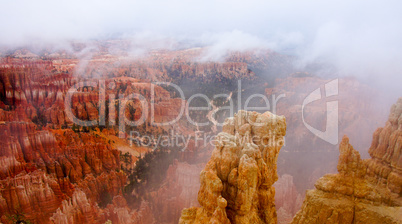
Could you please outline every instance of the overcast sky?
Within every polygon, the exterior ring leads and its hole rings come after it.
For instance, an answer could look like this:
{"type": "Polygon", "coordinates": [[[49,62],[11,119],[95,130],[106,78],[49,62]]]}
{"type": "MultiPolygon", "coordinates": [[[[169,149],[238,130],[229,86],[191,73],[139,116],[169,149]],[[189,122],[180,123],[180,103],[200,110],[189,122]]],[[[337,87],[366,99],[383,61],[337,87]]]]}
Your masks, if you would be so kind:
{"type": "Polygon", "coordinates": [[[1,0],[0,15],[0,46],[17,47],[26,45],[45,46],[50,43],[58,44],[68,40],[83,40],[121,37],[134,39],[140,44],[162,47],[176,41],[185,41],[212,46],[212,55],[218,55],[228,50],[244,50],[264,47],[301,56],[301,62],[306,63],[319,59],[329,61],[339,68],[342,74],[369,77],[381,74],[388,78],[400,77],[402,72],[402,1],[374,1],[354,0],[322,1],[304,0],[295,1],[283,0],[279,1],[195,0],[145,0],[141,1],[103,0],[34,1],[12,0],[1,0]]]}

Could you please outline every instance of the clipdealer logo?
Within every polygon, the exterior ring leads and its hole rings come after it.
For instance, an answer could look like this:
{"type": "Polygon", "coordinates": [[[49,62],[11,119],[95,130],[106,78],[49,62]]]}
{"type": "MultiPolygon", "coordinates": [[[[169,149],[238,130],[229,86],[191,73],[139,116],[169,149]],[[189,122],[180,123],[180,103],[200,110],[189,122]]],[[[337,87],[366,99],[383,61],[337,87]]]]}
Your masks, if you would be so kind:
{"type": "MultiPolygon", "coordinates": [[[[68,90],[65,100],[65,111],[68,118],[74,123],[81,126],[104,126],[106,122],[106,116],[105,111],[108,106],[109,125],[116,125],[115,115],[118,115],[119,137],[126,138],[125,129],[125,125],[133,126],[137,126],[141,125],[148,120],[148,115],[150,115],[150,123],[154,126],[170,126],[177,122],[184,115],[190,123],[198,127],[204,126],[209,124],[209,122],[203,123],[199,123],[192,120],[189,115],[189,110],[211,110],[210,100],[205,94],[197,94],[192,96],[185,102],[184,94],[180,87],[172,83],[162,82],[156,82],[151,84],[151,98],[149,103],[143,95],[136,93],[132,93],[127,96],[120,94],[117,96],[112,93],[108,95],[109,105],[106,105],[106,85],[105,80],[98,80],[98,82],[92,81],[85,81],[76,84],[68,90]],[[155,122],[154,117],[155,110],[154,105],[155,94],[154,85],[162,85],[173,86],[180,94],[179,98],[183,100],[180,106],[180,110],[178,116],[173,120],[167,122],[159,123],[155,122]],[[99,88],[99,120],[81,120],[74,115],[72,108],[72,97],[79,89],[85,87],[99,88]],[[135,121],[127,119],[124,112],[128,102],[128,101],[135,99],[141,103],[142,111],[141,117],[135,121]],[[191,107],[190,102],[196,97],[204,99],[209,107],[191,107]],[[115,103],[117,100],[119,106],[116,112],[115,103]]],[[[307,105],[313,102],[338,95],[338,79],[335,79],[325,84],[324,88],[325,96],[321,96],[321,88],[318,88],[311,92],[304,100],[302,106],[302,120],[305,127],[316,136],[329,143],[334,145],[338,144],[338,100],[334,100],[326,102],[326,126],[325,131],[318,130],[306,122],[304,110],[307,105]]],[[[264,94],[253,94],[245,100],[244,110],[262,110],[276,112],[276,105],[281,98],[285,97],[285,93],[278,96],[272,95],[271,103],[264,94]],[[265,104],[264,107],[252,107],[248,106],[249,102],[254,98],[261,98],[265,104]]],[[[235,109],[232,100],[228,94],[217,94],[212,99],[220,98],[227,99],[230,105],[218,108],[218,110],[228,110],[233,117],[235,109]]],[[[242,105],[241,94],[241,82],[239,79],[238,84],[238,104],[242,105]]],[[[213,117],[209,121],[218,126],[222,126],[224,124],[217,122],[213,117]]],[[[115,89],[115,84],[110,82],[107,89],[115,89]]]]}
{"type": "Polygon", "coordinates": [[[335,79],[325,84],[324,89],[325,87],[325,97],[322,97],[321,92],[321,88],[317,88],[306,97],[303,102],[302,107],[302,117],[303,123],[308,130],[318,137],[327,142],[333,145],[339,144],[338,143],[338,100],[330,101],[326,103],[326,127],[325,131],[318,130],[307,123],[304,118],[304,107],[309,104],[315,101],[332,96],[337,96],[339,92],[338,83],[338,79],[335,79]]]}

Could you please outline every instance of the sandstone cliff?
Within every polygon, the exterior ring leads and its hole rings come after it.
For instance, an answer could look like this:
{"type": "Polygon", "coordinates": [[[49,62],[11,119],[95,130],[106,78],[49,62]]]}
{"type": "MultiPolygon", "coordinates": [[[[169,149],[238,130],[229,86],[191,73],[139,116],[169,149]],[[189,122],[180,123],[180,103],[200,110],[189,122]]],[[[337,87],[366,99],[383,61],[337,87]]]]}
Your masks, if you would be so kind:
{"type": "Polygon", "coordinates": [[[286,130],[286,122],[284,117],[275,115],[269,112],[263,113],[240,111],[232,118],[226,119],[223,130],[218,136],[215,147],[210,160],[200,175],[201,186],[198,195],[198,201],[202,208],[195,207],[183,210],[179,223],[185,224],[196,223],[277,223],[274,199],[275,190],[272,186],[278,178],[276,170],[276,162],[279,151],[283,144],[286,130]]]}
{"type": "MultiPolygon", "coordinates": [[[[50,223],[50,217],[59,207],[70,208],[76,206],[82,208],[83,203],[79,203],[82,198],[88,198],[92,213],[88,215],[92,221],[96,218],[101,221],[101,216],[97,215],[99,208],[93,206],[95,202],[100,202],[105,195],[112,197],[118,195],[126,182],[126,177],[124,173],[115,171],[120,165],[119,153],[104,139],[100,137],[95,133],[76,133],[70,130],[37,130],[36,125],[30,122],[16,121],[8,121],[1,125],[0,134],[1,143],[0,150],[0,161],[3,166],[0,169],[0,220],[4,223],[11,223],[7,216],[14,216],[18,214],[23,214],[25,220],[29,220],[34,223],[50,223]],[[71,205],[62,201],[72,201],[71,205]]],[[[84,212],[79,212],[74,223],[78,223],[86,217],[84,212]]]]}
{"type": "MultiPolygon", "coordinates": [[[[79,77],[74,77],[69,73],[55,72],[53,63],[49,61],[36,60],[34,61],[21,61],[7,58],[0,61],[0,100],[1,98],[0,108],[8,110],[15,110],[19,113],[12,113],[12,115],[2,112],[0,114],[0,120],[14,118],[27,121],[29,119],[44,126],[47,125],[56,128],[65,127],[72,123],[66,112],[65,107],[66,93],[75,84],[85,81],[93,81],[98,85],[98,77],[94,77],[97,79],[83,79],[79,77]]],[[[97,120],[99,117],[99,108],[102,103],[109,108],[105,103],[117,100],[120,94],[127,96],[134,93],[143,95],[148,103],[153,103],[154,107],[154,117],[156,122],[170,121],[176,118],[183,103],[181,99],[171,99],[168,91],[159,86],[146,81],[141,82],[137,79],[131,78],[121,78],[113,77],[109,79],[104,78],[107,88],[101,90],[105,92],[105,99],[100,99],[100,88],[91,88],[87,87],[81,88],[72,95],[71,104],[72,113],[79,119],[84,120],[97,120]],[[151,99],[152,90],[154,90],[155,100],[151,99]],[[110,98],[111,95],[115,95],[117,99],[110,98]]],[[[125,113],[130,120],[139,119],[144,111],[138,99],[129,104],[137,111],[131,115],[127,106],[125,113]]],[[[148,120],[150,120],[151,114],[151,109],[146,110],[148,120]]],[[[116,112],[114,118],[118,118],[119,108],[115,108],[116,112]]]]}
{"type": "MultiPolygon", "coordinates": [[[[14,178],[10,178],[0,181],[0,214],[3,216],[3,214],[18,213],[24,214],[26,220],[33,220],[38,223],[47,223],[48,219],[54,211],[60,206],[63,199],[67,197],[66,193],[68,193],[58,181],[53,178],[46,176],[44,172],[38,170],[28,174],[22,173],[14,178]]],[[[0,217],[0,220],[7,221],[5,217],[0,217]]],[[[67,186],[71,188],[73,186],[67,186]]]]}
{"type": "Polygon", "coordinates": [[[125,199],[121,196],[115,196],[111,204],[108,204],[106,208],[102,209],[88,199],[83,191],[79,190],[76,190],[71,198],[62,202],[62,206],[56,211],[50,219],[54,224],[69,224],[92,223],[106,223],[107,221],[118,224],[151,224],[155,223],[152,212],[147,202],[142,202],[140,206],[137,210],[132,210],[128,207],[125,199]]]}
{"type": "Polygon", "coordinates": [[[396,104],[392,106],[390,115],[385,127],[379,129],[374,133],[372,145],[370,149],[370,154],[373,158],[366,160],[361,160],[359,152],[355,150],[349,143],[349,140],[345,135],[339,147],[340,154],[337,168],[339,174],[328,174],[319,179],[315,185],[316,189],[307,191],[306,196],[301,209],[293,219],[292,223],[402,223],[402,193],[401,189],[402,183],[402,153],[402,98],[400,98],[396,104]]]}

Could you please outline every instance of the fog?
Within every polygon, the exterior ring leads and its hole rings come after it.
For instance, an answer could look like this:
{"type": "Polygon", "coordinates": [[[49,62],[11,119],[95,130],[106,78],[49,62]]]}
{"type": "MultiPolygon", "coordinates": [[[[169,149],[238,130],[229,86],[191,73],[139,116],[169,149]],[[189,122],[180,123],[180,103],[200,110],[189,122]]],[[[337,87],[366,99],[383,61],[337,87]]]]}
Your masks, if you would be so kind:
{"type": "Polygon", "coordinates": [[[203,60],[221,60],[227,52],[233,50],[240,51],[267,48],[283,53],[298,56],[297,66],[301,68],[315,62],[329,63],[336,68],[335,73],[341,76],[356,76],[365,82],[376,83],[401,95],[400,89],[402,66],[399,62],[402,57],[402,15],[400,11],[402,5],[401,1],[316,1],[312,0],[300,1],[230,1],[226,0],[216,1],[207,0],[183,1],[174,0],[164,1],[160,0],[144,1],[108,1],[104,0],[92,1],[35,1],[20,0],[3,2],[0,11],[0,47],[10,49],[21,47],[29,47],[33,49],[39,49],[51,46],[55,49],[68,48],[70,41],[78,41],[99,40],[119,38],[128,39],[133,43],[132,55],[139,55],[152,48],[166,48],[170,49],[180,46],[208,46],[209,50],[203,60]]]}
{"type": "MultiPolygon", "coordinates": [[[[19,49],[26,48],[33,52],[65,50],[80,59],[72,74],[85,76],[85,69],[99,49],[96,41],[120,39],[125,41],[110,41],[108,50],[110,54],[128,53],[127,59],[135,59],[154,49],[167,49],[171,50],[204,47],[206,51],[197,59],[201,61],[223,61],[230,51],[255,51],[270,49],[286,55],[291,55],[293,66],[289,71],[311,71],[316,75],[328,78],[343,77],[356,77],[361,82],[377,88],[373,95],[380,93],[376,99],[365,97],[373,89],[359,86],[353,80],[347,87],[349,91],[339,91],[340,125],[339,137],[347,134],[351,137],[350,141],[363,157],[367,158],[373,131],[387,119],[382,110],[388,110],[397,97],[402,97],[402,12],[402,2],[395,0],[385,1],[349,0],[302,0],[261,1],[255,0],[244,1],[232,0],[150,0],[146,1],[100,0],[73,0],[45,1],[14,0],[1,2],[0,11],[0,57],[19,49]],[[83,49],[74,48],[73,43],[86,43],[83,49]]],[[[298,85],[289,84],[289,89],[273,92],[278,95],[288,93],[278,114],[287,112],[288,126],[285,146],[278,158],[278,174],[291,174],[300,193],[313,186],[315,179],[335,169],[338,158],[338,147],[320,140],[306,129],[299,106],[301,97],[320,87],[315,85],[318,81],[309,86],[305,83],[298,85]]],[[[252,70],[257,74],[273,80],[242,84],[240,91],[229,82],[203,83],[202,88],[191,88],[199,85],[194,80],[185,80],[179,85],[192,94],[199,90],[212,95],[212,91],[243,97],[239,104],[245,104],[246,97],[255,93],[268,94],[266,84],[275,85],[274,79],[279,76],[275,68],[271,72],[252,70]],[[234,87],[227,91],[226,87],[234,87]]],[[[307,109],[308,123],[317,128],[327,128],[325,100],[307,109]]],[[[188,178],[199,180],[200,165],[209,159],[210,154],[201,152],[191,165],[182,166],[183,170],[190,166],[190,172],[185,171],[182,178],[177,178],[177,185],[188,178]]],[[[154,159],[148,174],[162,178],[171,162],[169,157],[162,160],[154,159]]],[[[175,201],[162,198],[158,203],[177,206],[175,201]]],[[[159,191],[181,200],[173,190],[159,191]]],[[[112,64],[98,65],[108,67],[123,64],[123,60],[112,64]]],[[[170,207],[154,206],[159,210],[173,211],[170,207]]],[[[198,192],[197,182],[193,187],[188,192],[198,192]]],[[[143,130],[157,135],[156,129],[143,130]]],[[[263,101],[255,101],[256,106],[263,101]]],[[[201,148],[198,152],[209,150],[201,148]]],[[[284,81],[282,86],[288,88],[284,81]]],[[[122,87],[121,83],[117,95],[122,87]]]]}

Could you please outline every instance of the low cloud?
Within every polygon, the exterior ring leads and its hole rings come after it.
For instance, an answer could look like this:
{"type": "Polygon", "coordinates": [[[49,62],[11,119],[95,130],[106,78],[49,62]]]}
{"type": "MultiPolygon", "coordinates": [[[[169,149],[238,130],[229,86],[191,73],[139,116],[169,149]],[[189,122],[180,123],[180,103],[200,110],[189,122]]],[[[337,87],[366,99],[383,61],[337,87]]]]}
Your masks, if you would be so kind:
{"type": "Polygon", "coordinates": [[[128,39],[129,45],[113,45],[109,53],[117,53],[121,50],[126,50],[130,56],[140,56],[150,49],[174,49],[181,46],[208,46],[208,52],[203,56],[203,60],[221,60],[228,51],[242,51],[265,48],[269,48],[282,53],[298,56],[299,60],[297,65],[302,69],[312,63],[319,62],[330,64],[334,66],[338,75],[347,76],[355,76],[372,83],[377,81],[401,94],[395,83],[401,83],[402,64],[398,62],[402,56],[402,31],[401,27],[402,15],[399,10],[402,6],[401,2],[396,0],[382,1],[346,1],[320,1],[316,0],[294,1],[290,0],[280,1],[267,1],[251,0],[246,2],[223,0],[217,1],[207,0],[181,1],[177,0],[127,1],[120,0],[112,1],[108,0],[86,1],[71,0],[51,1],[40,0],[36,1],[18,0],[3,3],[0,9],[0,47],[8,49],[23,47],[39,49],[51,46],[55,49],[68,48],[71,41],[79,41],[117,39],[128,39]]]}
{"type": "Polygon", "coordinates": [[[223,60],[228,53],[232,51],[237,51],[241,52],[251,50],[257,50],[267,48],[269,47],[269,43],[258,37],[238,30],[233,30],[235,31],[215,34],[208,33],[201,36],[201,43],[208,47],[205,53],[201,58],[201,61],[218,61],[223,60]]]}

